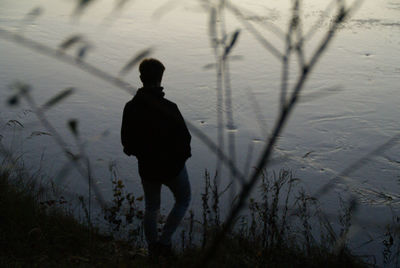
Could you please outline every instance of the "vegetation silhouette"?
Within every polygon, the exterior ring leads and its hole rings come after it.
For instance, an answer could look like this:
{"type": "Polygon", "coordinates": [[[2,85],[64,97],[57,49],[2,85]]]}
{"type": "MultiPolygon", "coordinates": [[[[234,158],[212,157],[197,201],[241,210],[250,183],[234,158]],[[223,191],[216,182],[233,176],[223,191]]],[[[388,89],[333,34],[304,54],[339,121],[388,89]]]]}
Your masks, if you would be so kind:
{"type": "MultiPolygon", "coordinates": [[[[275,26],[267,23],[263,25],[283,40],[285,45],[283,51],[275,46],[246,19],[243,11],[229,1],[205,1],[201,3],[209,17],[209,33],[211,44],[214,50],[217,81],[217,110],[218,132],[217,143],[188,121],[186,123],[192,134],[198,137],[217,156],[216,175],[225,164],[231,172],[231,182],[239,182],[240,187],[239,194],[223,223],[219,225],[219,216],[215,220],[217,228],[213,230],[213,239],[207,245],[207,251],[203,254],[198,266],[206,266],[219,257],[217,253],[222,250],[221,245],[230,240],[229,236],[249,198],[250,193],[262,179],[264,170],[272,160],[272,153],[278,139],[295,108],[304,98],[301,94],[305,84],[342,24],[348,19],[362,1],[356,1],[349,7],[345,1],[332,1],[327,7],[325,13],[333,14],[333,18],[327,31],[318,44],[316,49],[310,53],[310,57],[305,56],[305,43],[317,32],[319,21],[304,34],[301,13],[301,1],[297,0],[293,1],[292,13],[287,31],[283,32],[275,26]],[[242,173],[236,164],[235,132],[228,131],[228,153],[224,152],[225,144],[225,119],[228,130],[234,129],[234,123],[229,68],[230,55],[239,39],[241,31],[237,30],[231,34],[227,34],[224,15],[230,11],[265,49],[282,63],[282,71],[280,93],[280,113],[270,134],[266,139],[266,145],[255,169],[249,175],[248,166],[242,173]],[[292,88],[288,82],[290,58],[297,57],[299,64],[299,75],[292,88]],[[336,6],[336,11],[332,11],[336,6]]],[[[75,66],[117,87],[132,93],[136,89],[121,78],[147,55],[150,48],[140,52],[122,68],[118,76],[111,75],[83,60],[88,46],[79,35],[68,37],[57,50],[26,37],[21,33],[16,33],[0,28],[0,38],[10,41],[75,66]],[[81,46],[74,57],[63,52],[79,42],[81,46]]],[[[92,188],[98,200],[103,203],[101,194],[91,182],[90,163],[83,153],[78,155],[69,151],[64,142],[42,112],[71,94],[71,90],[67,89],[44,106],[38,106],[30,96],[28,85],[16,84],[16,92],[9,100],[9,104],[16,104],[21,97],[27,99],[42,123],[56,140],[65,153],[84,178],[89,178],[89,201],[92,188]]],[[[304,233],[308,253],[313,251],[308,218],[309,204],[333,189],[334,184],[339,181],[346,183],[349,175],[360,167],[398,142],[400,135],[396,135],[381,146],[375,149],[346,168],[315,193],[310,195],[300,195],[298,205],[294,212],[299,214],[303,221],[304,233]]],[[[267,217],[265,211],[259,215],[264,215],[265,231],[274,230],[280,231],[270,233],[269,242],[263,241],[266,246],[275,241],[280,241],[282,229],[276,223],[276,201],[272,201],[272,207],[266,206],[272,214],[267,217]]],[[[329,233],[334,248],[340,252],[344,251],[349,232],[345,230],[338,237],[333,231],[329,233]]],[[[84,10],[91,8],[88,4],[95,0],[78,1],[76,15],[82,16],[84,10]]],[[[212,194],[214,202],[218,204],[218,196],[225,191],[218,192],[219,177],[215,176],[212,194]]],[[[350,216],[356,212],[358,199],[353,195],[347,205],[350,216]]],[[[69,125],[71,130],[78,139],[77,122],[72,120],[69,125]]],[[[385,244],[388,248],[393,247],[392,228],[385,244]]],[[[43,12],[33,11],[26,21],[33,20],[43,12]]],[[[308,95],[307,100],[326,95],[320,91],[317,95],[308,95]]],[[[321,221],[331,230],[325,216],[321,213],[321,221]]],[[[207,205],[209,192],[205,191],[203,204],[207,205]]],[[[288,225],[290,220],[284,215],[282,226],[288,225]]],[[[279,182],[274,189],[275,196],[279,196],[279,182]]],[[[203,217],[208,225],[208,210],[206,210],[203,217]]],[[[252,150],[249,146],[248,159],[252,156],[252,150]]],[[[262,121],[258,120],[261,128],[266,129],[262,121]]],[[[259,113],[258,105],[254,105],[255,113],[259,113]]],[[[219,215],[217,205],[215,209],[215,215],[219,215]]],[[[342,222],[348,226],[348,218],[342,222]]],[[[206,189],[211,185],[208,178],[206,189]]],[[[384,256],[389,256],[390,248],[384,256]]],[[[257,206],[253,202],[255,212],[257,206]]],[[[250,99],[253,94],[249,92],[250,99]]],[[[257,103],[255,98],[252,102],[257,103]]]]}

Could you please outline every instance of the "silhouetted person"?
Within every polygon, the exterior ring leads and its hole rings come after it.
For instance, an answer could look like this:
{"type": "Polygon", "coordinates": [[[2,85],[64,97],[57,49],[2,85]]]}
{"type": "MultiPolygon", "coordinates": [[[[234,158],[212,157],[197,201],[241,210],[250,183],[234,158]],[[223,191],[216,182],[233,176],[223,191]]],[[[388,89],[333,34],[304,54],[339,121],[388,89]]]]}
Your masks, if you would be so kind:
{"type": "Polygon", "coordinates": [[[191,137],[183,118],[176,104],[164,98],[163,88],[161,82],[165,68],[161,62],[155,59],[144,59],[139,66],[140,78],[144,86],[139,89],[133,99],[127,103],[124,109],[121,132],[121,139],[125,154],[137,156],[139,170],[144,192],[145,202],[144,229],[150,255],[167,255],[171,253],[171,238],[184,216],[189,205],[191,196],[190,185],[185,165],[186,160],[192,155],[190,145],[191,137]],[[175,204],[168,216],[162,234],[158,238],[157,223],[160,206],[160,193],[162,184],[166,185],[172,192],[175,198],[175,204]]]}

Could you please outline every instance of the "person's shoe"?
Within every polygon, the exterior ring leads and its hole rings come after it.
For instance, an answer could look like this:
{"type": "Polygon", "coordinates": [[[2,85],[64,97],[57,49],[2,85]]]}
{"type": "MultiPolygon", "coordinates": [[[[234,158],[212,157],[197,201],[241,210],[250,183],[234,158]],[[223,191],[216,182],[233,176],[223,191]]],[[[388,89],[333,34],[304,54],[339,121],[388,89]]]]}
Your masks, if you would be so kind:
{"type": "Polygon", "coordinates": [[[158,243],[153,243],[148,245],[148,255],[150,259],[155,259],[159,257],[160,253],[160,252],[159,248],[158,243]]]}
{"type": "Polygon", "coordinates": [[[174,257],[175,255],[170,244],[168,245],[163,244],[159,242],[157,244],[158,246],[159,256],[167,258],[174,257]]]}
{"type": "Polygon", "coordinates": [[[170,244],[169,245],[163,244],[159,242],[157,242],[149,245],[148,248],[149,257],[152,259],[156,259],[159,257],[168,258],[175,257],[175,254],[170,244]]]}

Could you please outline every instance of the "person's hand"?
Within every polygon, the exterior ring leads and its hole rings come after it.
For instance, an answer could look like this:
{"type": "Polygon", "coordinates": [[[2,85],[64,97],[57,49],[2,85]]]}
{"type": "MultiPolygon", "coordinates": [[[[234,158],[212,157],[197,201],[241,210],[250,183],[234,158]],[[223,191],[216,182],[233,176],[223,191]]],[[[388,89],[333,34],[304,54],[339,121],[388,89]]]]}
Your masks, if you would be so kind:
{"type": "Polygon", "coordinates": [[[128,149],[126,148],[124,148],[123,151],[127,156],[131,156],[132,155],[128,149]]]}

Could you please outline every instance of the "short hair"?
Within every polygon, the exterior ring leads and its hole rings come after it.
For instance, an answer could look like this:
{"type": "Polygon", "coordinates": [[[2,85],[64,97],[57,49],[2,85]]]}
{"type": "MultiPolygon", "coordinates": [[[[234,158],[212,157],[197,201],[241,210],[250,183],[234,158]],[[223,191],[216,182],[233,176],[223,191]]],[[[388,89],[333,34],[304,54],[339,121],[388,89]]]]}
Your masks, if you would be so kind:
{"type": "Polygon", "coordinates": [[[143,82],[161,82],[163,74],[163,73],[165,69],[164,65],[158,60],[153,58],[147,58],[149,59],[145,59],[140,63],[139,68],[140,75],[143,82]]]}

